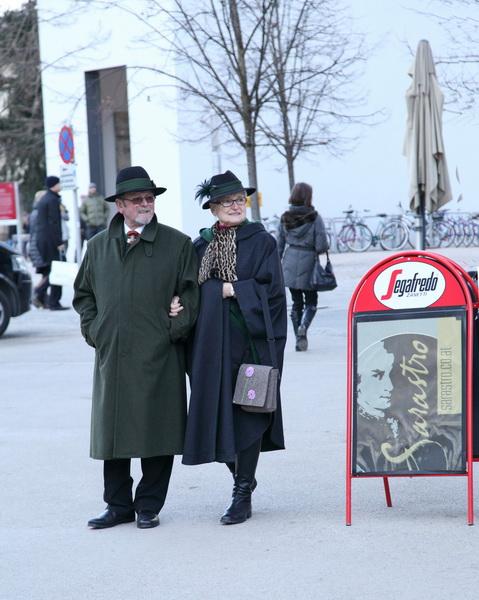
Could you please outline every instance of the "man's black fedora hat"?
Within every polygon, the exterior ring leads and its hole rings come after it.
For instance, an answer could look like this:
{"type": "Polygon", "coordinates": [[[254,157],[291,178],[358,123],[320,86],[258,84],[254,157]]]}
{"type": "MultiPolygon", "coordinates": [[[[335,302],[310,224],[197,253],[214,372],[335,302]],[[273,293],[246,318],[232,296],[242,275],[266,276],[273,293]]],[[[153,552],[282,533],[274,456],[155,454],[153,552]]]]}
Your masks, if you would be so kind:
{"type": "Polygon", "coordinates": [[[255,188],[244,188],[241,182],[231,171],[228,170],[224,173],[215,175],[198,186],[198,190],[195,195],[195,198],[201,200],[206,197],[209,199],[201,205],[203,209],[209,209],[211,203],[218,203],[223,197],[240,192],[244,191],[246,195],[250,195],[256,191],[255,188]]]}
{"type": "Polygon", "coordinates": [[[147,172],[143,167],[137,166],[132,166],[120,170],[116,179],[116,192],[115,194],[105,198],[105,201],[112,202],[116,200],[118,196],[130,192],[150,191],[156,196],[165,192],[167,188],[161,187],[156,187],[154,182],[150,178],[147,172]]]}

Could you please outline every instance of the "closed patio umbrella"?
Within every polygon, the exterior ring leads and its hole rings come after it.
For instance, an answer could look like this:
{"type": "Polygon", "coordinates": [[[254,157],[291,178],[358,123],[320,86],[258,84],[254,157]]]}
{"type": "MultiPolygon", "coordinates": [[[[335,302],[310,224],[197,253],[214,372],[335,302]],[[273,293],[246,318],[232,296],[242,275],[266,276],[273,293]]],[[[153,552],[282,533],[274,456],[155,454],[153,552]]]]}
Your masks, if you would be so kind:
{"type": "Polygon", "coordinates": [[[442,126],[442,115],[444,98],[437,81],[435,67],[431,49],[428,40],[421,40],[418,45],[413,70],[409,73],[413,79],[406,93],[407,115],[407,126],[404,153],[408,159],[409,173],[409,199],[411,209],[416,211],[420,224],[420,238],[418,242],[418,249],[425,249],[425,211],[434,212],[451,200],[452,196],[445,154],[442,126]]]}

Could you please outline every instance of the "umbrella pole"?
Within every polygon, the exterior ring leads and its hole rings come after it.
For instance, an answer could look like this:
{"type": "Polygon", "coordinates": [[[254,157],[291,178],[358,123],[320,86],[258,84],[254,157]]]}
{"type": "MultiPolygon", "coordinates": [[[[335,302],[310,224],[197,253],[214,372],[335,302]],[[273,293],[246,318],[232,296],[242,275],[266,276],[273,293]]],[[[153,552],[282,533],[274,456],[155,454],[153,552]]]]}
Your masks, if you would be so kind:
{"type": "Polygon", "coordinates": [[[426,228],[425,205],[425,193],[422,185],[420,185],[419,190],[420,206],[416,210],[416,246],[418,250],[426,250],[426,228]]]}

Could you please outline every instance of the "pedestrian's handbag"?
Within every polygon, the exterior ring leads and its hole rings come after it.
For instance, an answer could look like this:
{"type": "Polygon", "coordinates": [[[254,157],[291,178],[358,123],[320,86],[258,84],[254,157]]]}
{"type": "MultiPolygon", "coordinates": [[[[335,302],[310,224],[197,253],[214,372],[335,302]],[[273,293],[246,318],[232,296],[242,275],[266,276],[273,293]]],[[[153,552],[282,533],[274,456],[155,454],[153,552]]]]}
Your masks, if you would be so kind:
{"type": "Polygon", "coordinates": [[[336,278],[334,274],[332,265],[329,258],[329,254],[326,250],[326,263],[325,267],[321,266],[319,255],[316,261],[313,270],[310,281],[310,286],[313,291],[321,291],[321,292],[334,290],[337,286],[336,278]]]}
{"type": "Polygon", "coordinates": [[[238,405],[247,412],[268,413],[274,412],[277,407],[277,394],[279,379],[279,370],[277,364],[273,330],[268,304],[263,290],[261,290],[261,298],[266,328],[268,345],[271,359],[272,366],[255,364],[241,364],[238,375],[233,399],[233,403],[238,405]]]}
{"type": "Polygon", "coordinates": [[[51,269],[49,277],[49,281],[52,285],[73,287],[74,281],[78,272],[78,265],[75,263],[66,262],[64,258],[64,254],[62,253],[59,260],[52,261],[51,265],[51,269]]]}

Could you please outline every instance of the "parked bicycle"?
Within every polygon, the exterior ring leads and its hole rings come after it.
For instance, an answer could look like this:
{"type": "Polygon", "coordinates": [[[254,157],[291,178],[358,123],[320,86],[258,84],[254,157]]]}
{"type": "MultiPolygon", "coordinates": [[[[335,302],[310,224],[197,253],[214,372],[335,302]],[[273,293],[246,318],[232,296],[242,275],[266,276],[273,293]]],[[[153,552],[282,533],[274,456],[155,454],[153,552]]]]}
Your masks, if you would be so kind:
{"type": "MultiPolygon", "coordinates": [[[[399,215],[389,215],[382,213],[375,216],[380,219],[374,231],[364,222],[365,217],[359,217],[357,212],[350,209],[347,211],[343,211],[346,215],[346,221],[338,235],[338,237],[345,246],[350,250],[356,252],[363,252],[378,245],[383,249],[389,251],[402,249],[407,243],[409,235],[409,230],[407,226],[399,215]]],[[[363,212],[370,212],[366,210],[363,212]]]]}

